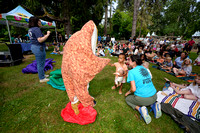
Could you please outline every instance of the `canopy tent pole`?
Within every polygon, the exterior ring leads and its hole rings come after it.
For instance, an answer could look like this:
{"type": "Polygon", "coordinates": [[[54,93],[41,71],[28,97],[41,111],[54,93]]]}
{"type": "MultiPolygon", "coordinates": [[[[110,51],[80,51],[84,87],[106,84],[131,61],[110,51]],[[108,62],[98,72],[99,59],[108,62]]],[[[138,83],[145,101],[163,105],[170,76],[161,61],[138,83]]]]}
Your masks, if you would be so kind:
{"type": "Polygon", "coordinates": [[[56,37],[56,41],[58,44],[57,33],[56,28],[56,24],[54,20],[55,25],[55,29],[56,37]]]}
{"type": "Polygon", "coordinates": [[[10,32],[9,26],[7,18],[6,17],[6,22],[8,30],[10,42],[11,45],[12,43],[10,32]]]}

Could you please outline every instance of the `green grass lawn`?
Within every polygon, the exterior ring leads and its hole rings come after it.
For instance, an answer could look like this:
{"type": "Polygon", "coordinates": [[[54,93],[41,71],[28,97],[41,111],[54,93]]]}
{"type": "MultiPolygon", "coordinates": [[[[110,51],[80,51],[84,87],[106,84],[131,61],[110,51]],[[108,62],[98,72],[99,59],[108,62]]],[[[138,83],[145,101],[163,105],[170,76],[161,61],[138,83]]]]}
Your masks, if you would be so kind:
{"type": "MultiPolygon", "coordinates": [[[[149,112],[152,118],[152,122],[147,126],[144,121],[140,119],[140,114],[126,104],[124,95],[130,88],[130,84],[126,83],[123,88],[123,95],[118,95],[118,89],[114,90],[111,89],[114,82],[114,74],[115,68],[113,67],[107,66],[98,74],[95,77],[90,83],[89,93],[97,100],[97,104],[94,108],[96,109],[98,114],[94,123],[82,126],[77,124],[68,123],[63,120],[61,116],[61,111],[69,101],[66,91],[56,90],[46,83],[39,83],[38,74],[23,74],[22,70],[36,58],[33,55],[28,57],[19,65],[8,67],[0,67],[0,92],[1,96],[0,105],[0,132],[74,132],[127,132],[131,133],[136,132],[142,133],[146,132],[155,133],[153,132],[171,133],[184,132],[171,118],[171,117],[163,113],[162,117],[155,120],[153,112],[149,112]]],[[[153,76],[153,82],[157,90],[161,90],[165,82],[164,77],[166,77],[171,80],[178,83],[186,83],[186,82],[166,73],[153,68],[150,66],[150,70],[153,76]]],[[[47,51],[47,58],[52,58],[56,61],[54,69],[46,72],[47,74],[61,67],[62,59],[62,55],[51,55],[53,48],[47,51]]],[[[194,65],[193,70],[195,72],[200,73],[200,68],[194,65]]],[[[109,57],[112,63],[117,62],[117,57],[109,57]]],[[[190,56],[193,60],[197,57],[195,53],[191,53],[190,56]]],[[[0,45],[0,51],[6,49],[1,43],[0,45]]]]}

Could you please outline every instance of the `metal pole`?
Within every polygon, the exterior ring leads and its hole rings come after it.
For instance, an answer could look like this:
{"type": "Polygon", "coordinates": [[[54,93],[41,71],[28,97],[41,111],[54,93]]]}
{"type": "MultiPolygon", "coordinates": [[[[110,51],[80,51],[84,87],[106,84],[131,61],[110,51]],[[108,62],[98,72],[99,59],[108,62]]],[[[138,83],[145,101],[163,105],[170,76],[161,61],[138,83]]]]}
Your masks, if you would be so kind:
{"type": "Polygon", "coordinates": [[[56,24],[55,22],[55,27],[56,39],[57,44],[58,42],[56,29],[56,24]]]}
{"type": "Polygon", "coordinates": [[[10,42],[11,45],[12,43],[10,32],[9,26],[7,18],[6,17],[6,22],[8,30],[10,42]]]}

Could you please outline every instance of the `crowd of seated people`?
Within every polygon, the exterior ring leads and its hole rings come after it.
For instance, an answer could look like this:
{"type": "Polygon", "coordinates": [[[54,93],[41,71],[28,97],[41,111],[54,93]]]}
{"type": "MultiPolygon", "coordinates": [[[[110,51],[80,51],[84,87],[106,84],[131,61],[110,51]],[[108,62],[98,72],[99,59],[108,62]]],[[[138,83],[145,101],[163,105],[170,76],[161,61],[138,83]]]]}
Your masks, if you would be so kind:
{"type": "MultiPolygon", "coordinates": [[[[180,74],[188,76],[191,74],[192,70],[192,64],[191,66],[192,61],[189,57],[187,52],[189,52],[194,42],[193,40],[188,41],[190,42],[184,41],[174,41],[174,40],[170,42],[169,39],[164,40],[158,39],[153,39],[152,37],[148,38],[143,38],[143,36],[141,37],[131,39],[131,36],[128,42],[122,44],[122,43],[115,41],[109,42],[109,36],[107,40],[103,41],[98,40],[100,41],[99,42],[97,49],[97,55],[100,56],[104,56],[108,55],[112,56],[117,56],[121,53],[123,53],[126,55],[126,59],[128,59],[131,55],[135,55],[140,56],[143,61],[146,61],[158,64],[160,68],[164,69],[168,71],[174,72],[175,76],[180,74]],[[108,54],[106,52],[105,54],[105,49],[108,49],[108,54]]],[[[194,61],[195,66],[196,65],[200,65],[198,58],[194,61]]]]}

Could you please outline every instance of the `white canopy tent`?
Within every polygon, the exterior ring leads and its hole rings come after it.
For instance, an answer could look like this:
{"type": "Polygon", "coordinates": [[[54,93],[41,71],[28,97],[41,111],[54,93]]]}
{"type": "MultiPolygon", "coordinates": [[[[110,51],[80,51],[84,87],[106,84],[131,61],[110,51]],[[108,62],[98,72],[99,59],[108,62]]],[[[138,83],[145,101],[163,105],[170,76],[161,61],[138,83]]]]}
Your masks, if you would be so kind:
{"type": "Polygon", "coordinates": [[[150,37],[150,33],[149,32],[146,36],[146,37],[150,37]]]}
{"type": "Polygon", "coordinates": [[[192,36],[193,37],[200,37],[200,31],[196,31],[192,36]]]}
{"type": "Polygon", "coordinates": [[[154,31],[152,34],[152,36],[157,36],[154,31]]]}
{"type": "MultiPolygon", "coordinates": [[[[35,15],[33,15],[28,12],[22,7],[20,5],[18,6],[14,9],[7,13],[4,13],[0,14],[0,24],[2,24],[7,25],[10,41],[10,43],[12,43],[11,38],[10,32],[9,25],[12,25],[17,27],[28,28],[29,20],[30,17],[35,15]]],[[[49,22],[42,20],[41,19],[42,27],[43,28],[55,28],[55,33],[56,31],[56,25],[54,21],[53,22],[49,22]]],[[[56,41],[57,39],[57,33],[56,35],[56,41]]]]}

